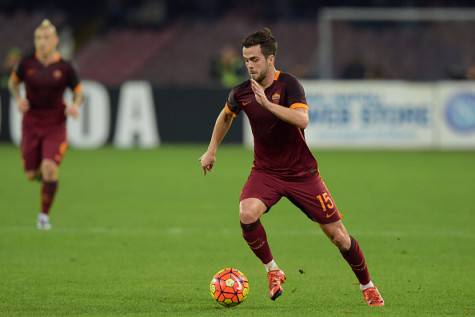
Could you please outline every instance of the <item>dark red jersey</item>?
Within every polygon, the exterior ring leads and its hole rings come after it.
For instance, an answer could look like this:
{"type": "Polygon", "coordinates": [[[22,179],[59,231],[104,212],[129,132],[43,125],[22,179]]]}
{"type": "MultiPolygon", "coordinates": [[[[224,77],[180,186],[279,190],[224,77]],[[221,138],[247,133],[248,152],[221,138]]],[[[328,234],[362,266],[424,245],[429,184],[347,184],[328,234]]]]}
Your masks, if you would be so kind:
{"type": "Polygon", "coordinates": [[[64,92],[67,87],[75,91],[81,90],[78,75],[70,63],[64,60],[57,54],[53,63],[46,65],[42,64],[35,55],[28,56],[22,60],[12,75],[15,80],[24,82],[26,90],[26,97],[29,102],[30,108],[25,114],[23,121],[27,125],[31,124],[39,126],[47,126],[51,125],[64,124],[66,118],[64,113],[65,107],[63,96],[64,92]]]}
{"type": "MultiPolygon", "coordinates": [[[[312,175],[318,172],[317,163],[306,143],[303,129],[300,129],[294,125],[284,122],[262,106],[257,102],[251,87],[251,82],[248,80],[240,85],[233,88],[229,95],[225,109],[236,115],[242,110],[248,115],[254,138],[254,169],[278,175],[284,177],[299,177],[312,175]]],[[[273,83],[265,91],[267,98],[272,102],[288,108],[308,108],[303,88],[293,75],[277,71],[273,83]]]]}

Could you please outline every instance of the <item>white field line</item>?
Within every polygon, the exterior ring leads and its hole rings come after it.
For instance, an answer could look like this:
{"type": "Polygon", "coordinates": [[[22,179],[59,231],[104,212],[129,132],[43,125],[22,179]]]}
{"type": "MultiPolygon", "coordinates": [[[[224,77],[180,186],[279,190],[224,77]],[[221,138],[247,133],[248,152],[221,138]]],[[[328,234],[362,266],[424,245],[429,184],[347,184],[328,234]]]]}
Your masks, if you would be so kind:
{"type": "MultiPolygon", "coordinates": [[[[239,233],[241,229],[235,228],[221,228],[216,230],[210,231],[205,228],[175,227],[154,229],[149,227],[141,228],[137,226],[133,227],[91,227],[87,226],[81,227],[60,227],[54,226],[50,233],[57,234],[78,234],[85,235],[89,234],[100,235],[137,235],[154,236],[158,235],[179,236],[228,236],[239,233]]],[[[454,238],[475,239],[475,232],[460,231],[436,228],[432,230],[425,228],[423,230],[393,231],[350,231],[351,234],[358,237],[362,237],[366,236],[371,237],[401,238],[406,237],[410,238],[429,237],[454,238]]],[[[267,230],[271,236],[323,236],[323,232],[317,228],[313,230],[308,228],[299,230],[295,229],[273,229],[270,226],[267,230]]],[[[34,225],[25,225],[21,226],[0,226],[0,234],[5,233],[19,233],[34,232],[38,231],[34,225]]],[[[44,232],[46,235],[50,232],[44,232]]]]}

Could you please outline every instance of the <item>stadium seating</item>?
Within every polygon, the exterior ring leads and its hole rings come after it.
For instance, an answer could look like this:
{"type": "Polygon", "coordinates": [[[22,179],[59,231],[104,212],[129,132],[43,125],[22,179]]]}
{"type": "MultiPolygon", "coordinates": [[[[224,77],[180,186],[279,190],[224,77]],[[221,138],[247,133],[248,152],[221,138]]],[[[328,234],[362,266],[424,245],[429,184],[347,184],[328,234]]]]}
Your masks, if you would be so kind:
{"type": "MultiPolygon", "coordinates": [[[[206,86],[213,85],[210,74],[210,62],[223,46],[232,46],[239,50],[242,36],[264,26],[270,27],[279,41],[277,67],[303,78],[318,78],[318,22],[313,19],[285,19],[263,22],[244,15],[229,14],[213,19],[176,19],[159,28],[109,28],[104,32],[90,35],[89,40],[76,49],[75,62],[83,78],[96,80],[115,87],[126,80],[143,79],[151,81],[155,84],[169,86],[206,86]]],[[[344,78],[346,69],[353,63],[361,63],[365,71],[362,78],[379,79],[383,78],[418,80],[448,79],[463,76],[464,67],[474,62],[475,43],[472,39],[473,22],[411,24],[410,28],[399,25],[376,25],[338,22],[333,24],[333,66],[335,78],[344,78]]],[[[33,13],[17,12],[10,15],[0,13],[0,60],[4,60],[9,48],[18,46],[24,54],[33,50],[32,32],[45,16],[39,12],[33,13]]],[[[64,26],[65,16],[59,12],[48,16],[60,29],[64,26]]]]}
{"type": "MultiPolygon", "coordinates": [[[[20,49],[23,55],[33,52],[33,31],[41,22],[45,18],[44,15],[39,12],[29,13],[22,11],[18,11],[12,14],[0,12],[0,61],[3,61],[10,48],[15,47],[20,49]]],[[[63,15],[59,12],[47,16],[56,25],[61,26],[65,20],[63,15]]]]}

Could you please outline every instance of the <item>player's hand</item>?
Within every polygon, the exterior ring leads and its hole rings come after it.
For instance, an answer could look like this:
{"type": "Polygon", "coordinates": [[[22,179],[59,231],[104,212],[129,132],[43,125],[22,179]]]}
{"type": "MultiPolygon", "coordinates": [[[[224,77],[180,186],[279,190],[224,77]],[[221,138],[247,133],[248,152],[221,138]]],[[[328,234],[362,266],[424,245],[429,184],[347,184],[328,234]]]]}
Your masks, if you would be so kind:
{"type": "Polygon", "coordinates": [[[70,116],[74,118],[75,119],[79,117],[79,106],[73,105],[71,106],[67,106],[65,110],[65,114],[66,116],[70,116]]]}
{"type": "Polygon", "coordinates": [[[268,100],[263,87],[253,79],[251,79],[251,87],[254,93],[256,101],[260,104],[260,105],[265,106],[265,104],[268,100]]]}
{"type": "Polygon", "coordinates": [[[20,97],[19,99],[18,97],[16,101],[18,110],[22,113],[24,113],[28,111],[30,107],[29,102],[27,99],[23,98],[20,97]]]}
{"type": "Polygon", "coordinates": [[[216,160],[216,158],[215,154],[211,153],[208,151],[201,156],[199,160],[204,174],[205,175],[212,170],[213,167],[216,160]]]}

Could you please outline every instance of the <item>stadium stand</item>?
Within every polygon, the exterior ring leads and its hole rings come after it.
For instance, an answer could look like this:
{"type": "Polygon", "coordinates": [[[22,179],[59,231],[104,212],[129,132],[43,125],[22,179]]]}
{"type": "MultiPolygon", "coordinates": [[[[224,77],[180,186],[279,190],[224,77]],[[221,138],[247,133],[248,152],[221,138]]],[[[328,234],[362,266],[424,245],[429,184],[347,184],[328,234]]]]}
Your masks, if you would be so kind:
{"type": "MultiPolygon", "coordinates": [[[[78,67],[82,78],[97,80],[105,84],[116,86],[126,80],[135,79],[149,80],[157,85],[174,86],[208,86],[217,85],[210,74],[211,62],[223,46],[232,46],[239,51],[241,38],[245,35],[264,26],[270,27],[279,40],[277,66],[302,78],[318,78],[318,10],[312,6],[309,10],[314,14],[296,15],[294,11],[279,19],[257,18],[232,9],[232,1],[227,1],[223,9],[216,4],[216,15],[201,17],[199,12],[187,11],[181,16],[176,13],[186,4],[180,3],[176,9],[169,4],[168,14],[160,23],[148,25],[130,23],[131,19],[121,17],[128,11],[123,9],[119,19],[111,13],[103,12],[105,18],[97,27],[89,29],[83,26],[91,24],[87,17],[72,19],[61,11],[21,10],[0,14],[0,62],[4,60],[10,48],[18,47],[24,55],[32,51],[32,32],[44,17],[49,17],[60,29],[72,23],[75,30],[89,30],[87,35],[82,34],[80,42],[76,39],[74,62],[78,67]],[[114,24],[107,19],[113,15],[114,24]]],[[[475,64],[475,42],[471,39],[475,22],[424,23],[408,25],[398,24],[337,22],[333,24],[333,66],[335,78],[399,79],[417,80],[462,79],[467,66],[475,64]]],[[[142,1],[145,6],[148,2],[142,1]]]]}

